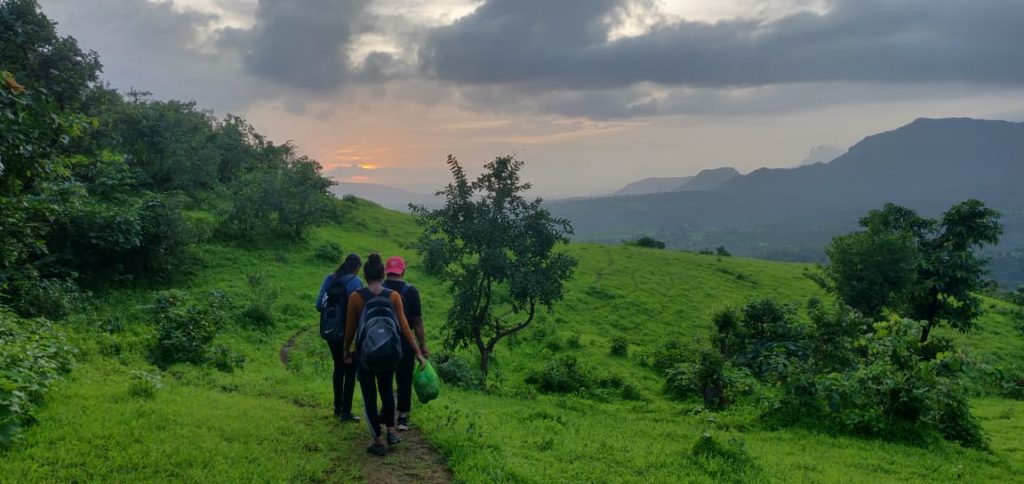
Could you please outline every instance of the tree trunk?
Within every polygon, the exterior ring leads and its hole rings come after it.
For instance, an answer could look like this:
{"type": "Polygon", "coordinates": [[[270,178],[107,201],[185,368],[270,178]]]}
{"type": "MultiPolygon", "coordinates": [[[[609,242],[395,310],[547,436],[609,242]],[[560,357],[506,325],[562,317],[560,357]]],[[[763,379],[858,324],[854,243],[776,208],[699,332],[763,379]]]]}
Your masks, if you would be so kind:
{"type": "Polygon", "coordinates": [[[485,381],[487,377],[488,373],[488,369],[491,352],[491,348],[480,348],[480,363],[481,379],[485,381]]]}
{"type": "Polygon", "coordinates": [[[920,341],[922,344],[927,342],[931,330],[933,325],[932,321],[928,321],[922,329],[921,337],[920,341]]]}

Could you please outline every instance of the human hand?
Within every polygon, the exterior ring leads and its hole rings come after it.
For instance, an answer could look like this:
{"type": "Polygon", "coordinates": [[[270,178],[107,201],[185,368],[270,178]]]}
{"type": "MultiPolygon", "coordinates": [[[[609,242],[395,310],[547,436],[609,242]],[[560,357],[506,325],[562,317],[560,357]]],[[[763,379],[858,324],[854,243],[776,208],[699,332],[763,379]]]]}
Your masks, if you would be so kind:
{"type": "Polygon", "coordinates": [[[420,366],[420,370],[421,370],[425,369],[427,362],[427,358],[422,353],[416,356],[419,362],[420,366]]]}
{"type": "Polygon", "coordinates": [[[429,358],[430,354],[428,347],[424,344],[425,345],[421,345],[421,352],[423,357],[425,358],[429,358]]]}

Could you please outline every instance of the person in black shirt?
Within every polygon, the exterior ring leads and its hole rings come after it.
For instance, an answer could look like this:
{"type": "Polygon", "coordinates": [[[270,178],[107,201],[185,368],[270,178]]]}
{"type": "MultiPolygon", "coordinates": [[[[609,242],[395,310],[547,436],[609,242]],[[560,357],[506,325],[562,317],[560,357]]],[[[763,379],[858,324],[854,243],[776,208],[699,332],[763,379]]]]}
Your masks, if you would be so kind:
{"type": "MultiPolygon", "coordinates": [[[[405,262],[401,257],[395,256],[388,259],[386,265],[387,279],[383,282],[384,287],[398,292],[402,297],[405,316],[409,323],[424,357],[429,357],[429,351],[426,345],[421,302],[419,291],[413,286],[404,281],[406,266],[405,262]]],[[[415,358],[414,350],[404,342],[403,357],[396,370],[397,392],[397,430],[404,431],[409,429],[409,414],[411,410],[412,392],[412,381],[415,358]]]]}

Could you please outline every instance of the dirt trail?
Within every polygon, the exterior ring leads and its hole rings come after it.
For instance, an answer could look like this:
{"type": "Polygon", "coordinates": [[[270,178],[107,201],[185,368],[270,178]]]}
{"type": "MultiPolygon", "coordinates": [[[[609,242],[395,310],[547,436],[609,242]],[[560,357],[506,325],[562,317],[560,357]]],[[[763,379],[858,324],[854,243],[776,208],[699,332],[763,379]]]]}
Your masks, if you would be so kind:
{"type": "MultiPolygon", "coordinates": [[[[371,484],[401,484],[410,483],[445,484],[453,482],[453,476],[446,466],[444,458],[423,436],[416,427],[401,433],[402,442],[395,446],[390,447],[387,456],[383,457],[368,454],[365,449],[369,442],[369,432],[364,422],[358,423],[365,431],[358,434],[358,438],[353,439],[350,448],[351,455],[357,456],[367,482],[371,484]]],[[[280,361],[287,367],[290,361],[290,353],[295,348],[298,338],[310,328],[307,328],[294,333],[280,349],[279,354],[280,361]]],[[[335,473],[328,471],[327,477],[335,473]]],[[[329,477],[325,482],[333,481],[329,477]]]]}

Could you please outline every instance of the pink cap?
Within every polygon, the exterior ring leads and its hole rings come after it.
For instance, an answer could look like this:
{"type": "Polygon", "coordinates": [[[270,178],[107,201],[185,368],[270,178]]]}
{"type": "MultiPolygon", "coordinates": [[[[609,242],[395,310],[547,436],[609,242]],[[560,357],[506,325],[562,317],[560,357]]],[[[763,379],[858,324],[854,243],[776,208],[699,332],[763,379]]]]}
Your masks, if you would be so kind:
{"type": "Polygon", "coordinates": [[[392,256],[387,260],[386,265],[386,273],[389,274],[404,275],[406,268],[406,264],[403,258],[396,256],[392,256]]]}

